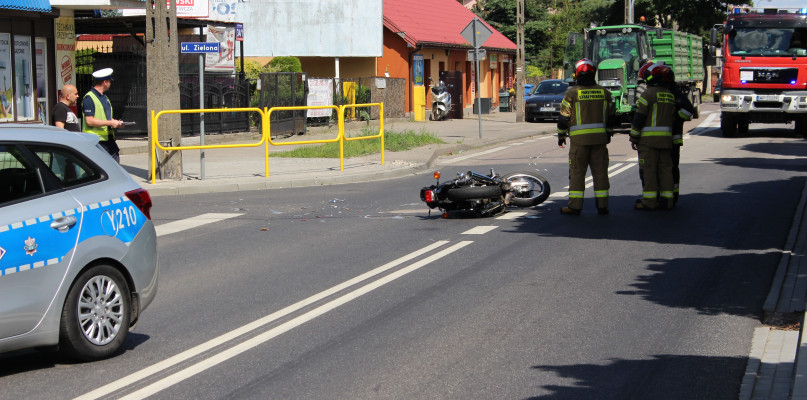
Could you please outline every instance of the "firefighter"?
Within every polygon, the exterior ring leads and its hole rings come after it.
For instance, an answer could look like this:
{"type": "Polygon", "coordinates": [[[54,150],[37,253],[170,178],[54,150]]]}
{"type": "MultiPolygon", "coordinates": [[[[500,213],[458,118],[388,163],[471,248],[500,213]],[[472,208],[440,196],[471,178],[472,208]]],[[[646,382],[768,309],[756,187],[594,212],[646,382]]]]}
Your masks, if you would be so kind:
{"type": "Polygon", "coordinates": [[[568,135],[571,143],[569,151],[569,197],[568,206],[561,208],[560,212],[565,215],[579,215],[582,209],[584,197],[586,173],[590,166],[593,182],[596,205],[599,215],[608,214],[609,186],[607,171],[609,160],[607,146],[613,133],[612,127],[615,122],[613,101],[609,91],[595,83],[596,68],[591,60],[583,59],[575,64],[575,78],[578,84],[568,89],[561,104],[560,116],[557,123],[558,131],[558,144],[562,149],[566,143],[566,139],[568,135]]]}
{"type": "Polygon", "coordinates": [[[641,199],[637,200],[634,209],[639,210],[671,209],[673,205],[672,149],[673,145],[672,133],[674,116],[676,112],[674,96],[667,87],[664,77],[668,66],[650,63],[646,63],[639,71],[639,77],[645,81],[648,87],[637,102],[637,107],[630,133],[631,147],[638,152],[641,179],[643,188],[641,199]]]}
{"type": "Polygon", "coordinates": [[[680,156],[680,151],[683,144],[683,126],[686,121],[690,121],[696,113],[695,108],[692,103],[676,84],[674,72],[671,68],[666,68],[664,78],[669,90],[671,91],[675,98],[675,107],[676,111],[673,122],[673,129],[672,133],[673,145],[671,149],[671,155],[673,167],[672,171],[673,179],[673,203],[677,204],[680,192],[680,172],[679,168],[680,156]]]}

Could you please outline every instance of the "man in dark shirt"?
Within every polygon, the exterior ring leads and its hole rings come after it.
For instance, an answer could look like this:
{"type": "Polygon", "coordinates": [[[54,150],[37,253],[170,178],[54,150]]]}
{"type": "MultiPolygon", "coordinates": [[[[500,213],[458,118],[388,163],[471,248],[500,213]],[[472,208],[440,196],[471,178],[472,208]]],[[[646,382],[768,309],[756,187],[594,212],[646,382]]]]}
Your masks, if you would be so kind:
{"type": "Polygon", "coordinates": [[[76,87],[72,85],[64,85],[61,90],[60,101],[56,103],[52,111],[52,119],[55,126],[71,131],[80,132],[81,130],[80,121],[71,108],[71,106],[75,106],[78,98],[78,93],[76,87]]]}

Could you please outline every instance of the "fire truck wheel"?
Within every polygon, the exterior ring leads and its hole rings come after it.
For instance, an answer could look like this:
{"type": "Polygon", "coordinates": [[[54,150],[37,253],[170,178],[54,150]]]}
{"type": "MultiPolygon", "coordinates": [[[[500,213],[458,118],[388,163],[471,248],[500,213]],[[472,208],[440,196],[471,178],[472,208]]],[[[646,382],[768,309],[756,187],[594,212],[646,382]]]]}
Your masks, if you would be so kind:
{"type": "Polygon", "coordinates": [[[795,134],[802,137],[807,138],[807,119],[802,119],[800,120],[796,120],[795,123],[795,134]]]}
{"type": "Polygon", "coordinates": [[[723,137],[730,138],[735,137],[737,132],[737,120],[734,118],[723,113],[721,116],[721,129],[723,137]]]}

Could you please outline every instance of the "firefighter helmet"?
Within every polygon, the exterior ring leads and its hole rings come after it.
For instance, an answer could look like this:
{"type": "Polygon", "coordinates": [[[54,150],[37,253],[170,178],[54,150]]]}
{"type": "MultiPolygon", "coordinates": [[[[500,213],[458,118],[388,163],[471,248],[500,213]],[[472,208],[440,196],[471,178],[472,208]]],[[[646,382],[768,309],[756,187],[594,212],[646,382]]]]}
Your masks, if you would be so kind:
{"type": "Polygon", "coordinates": [[[575,65],[575,78],[579,80],[582,75],[591,74],[592,77],[595,74],[596,68],[591,60],[585,58],[578,61],[575,65]]]}

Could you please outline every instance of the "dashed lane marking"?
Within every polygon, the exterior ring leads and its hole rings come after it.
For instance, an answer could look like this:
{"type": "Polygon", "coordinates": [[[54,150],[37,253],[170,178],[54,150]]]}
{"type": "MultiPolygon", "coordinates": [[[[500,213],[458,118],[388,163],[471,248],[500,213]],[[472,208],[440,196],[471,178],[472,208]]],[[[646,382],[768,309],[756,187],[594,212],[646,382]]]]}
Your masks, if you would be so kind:
{"type": "Polygon", "coordinates": [[[503,215],[497,217],[494,219],[501,220],[513,220],[524,216],[528,214],[527,212],[519,211],[510,211],[503,215]]]}
{"type": "Polygon", "coordinates": [[[163,236],[175,233],[213,223],[219,222],[226,219],[237,217],[243,215],[242,213],[207,213],[194,217],[167,223],[154,227],[158,236],[163,236]]]}

